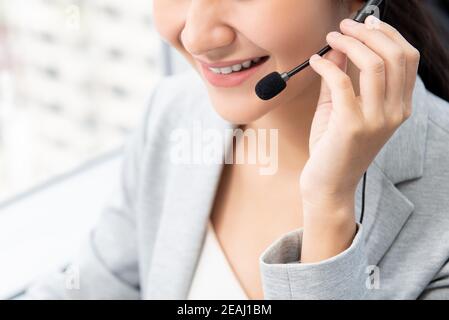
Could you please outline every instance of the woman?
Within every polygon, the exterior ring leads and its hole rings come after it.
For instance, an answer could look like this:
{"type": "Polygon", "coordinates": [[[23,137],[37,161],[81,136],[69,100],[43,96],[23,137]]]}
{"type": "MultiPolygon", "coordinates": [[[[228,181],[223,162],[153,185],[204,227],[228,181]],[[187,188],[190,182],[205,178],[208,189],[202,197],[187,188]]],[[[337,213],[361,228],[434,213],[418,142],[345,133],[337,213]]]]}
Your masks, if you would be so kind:
{"type": "Polygon", "coordinates": [[[155,90],[142,127],[128,147],[121,186],[116,201],[106,210],[74,266],[76,272],[56,275],[33,287],[28,297],[49,298],[145,298],[194,299],[198,298],[271,299],[394,299],[449,298],[449,119],[449,104],[441,98],[449,99],[447,56],[420,1],[386,1],[384,24],[370,16],[365,23],[355,23],[347,19],[364,5],[364,1],[304,0],[225,1],[195,0],[154,0],[154,15],[157,28],[161,35],[189,61],[195,71],[165,80],[155,90]],[[236,154],[242,149],[251,155],[250,144],[232,136],[226,140],[226,165],[194,161],[195,155],[182,163],[175,162],[173,147],[194,130],[201,133],[189,141],[194,144],[206,136],[236,128],[256,134],[260,148],[276,146],[276,165],[266,175],[263,158],[236,164],[236,154]],[[271,101],[261,101],[254,93],[255,84],[269,72],[290,70],[327,43],[334,49],[323,58],[312,56],[310,67],[290,80],[287,90],[271,101]],[[366,207],[362,218],[362,176],[367,171],[366,207]],[[66,286],[72,274],[79,275],[79,286],[66,286]],[[267,142],[260,129],[272,129],[274,139],[267,142]]]}

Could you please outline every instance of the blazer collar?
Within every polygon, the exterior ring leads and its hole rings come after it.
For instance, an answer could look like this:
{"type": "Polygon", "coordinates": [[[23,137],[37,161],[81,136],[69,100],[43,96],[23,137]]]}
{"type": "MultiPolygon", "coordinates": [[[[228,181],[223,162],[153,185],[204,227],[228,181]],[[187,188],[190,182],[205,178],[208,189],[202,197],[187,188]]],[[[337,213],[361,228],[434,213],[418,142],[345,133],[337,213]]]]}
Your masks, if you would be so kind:
{"type": "MultiPolygon", "coordinates": [[[[209,217],[214,201],[222,170],[224,165],[198,165],[192,164],[175,166],[171,173],[166,192],[167,198],[164,202],[164,207],[154,248],[153,255],[145,286],[144,299],[186,299],[202,247],[209,217]]],[[[424,103],[427,92],[422,81],[418,79],[414,94],[414,108],[412,116],[397,131],[378,155],[368,170],[368,176],[365,209],[364,230],[369,264],[377,264],[389,248],[414,209],[414,204],[396,187],[399,183],[421,177],[423,172],[424,153],[427,129],[427,110],[424,103]]],[[[236,127],[224,121],[215,114],[207,99],[206,108],[196,108],[197,116],[205,127],[228,129],[236,127]]],[[[360,219],[362,180],[357,187],[355,207],[357,219],[360,219]]],[[[227,140],[226,145],[229,149],[231,140],[227,140]]]]}

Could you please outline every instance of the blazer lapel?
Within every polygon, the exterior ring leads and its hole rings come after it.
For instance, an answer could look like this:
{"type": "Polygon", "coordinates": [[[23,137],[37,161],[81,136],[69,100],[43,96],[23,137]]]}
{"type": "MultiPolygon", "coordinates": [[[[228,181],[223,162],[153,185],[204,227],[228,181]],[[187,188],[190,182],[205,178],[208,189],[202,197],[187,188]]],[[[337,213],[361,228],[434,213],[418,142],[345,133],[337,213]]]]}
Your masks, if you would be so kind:
{"type": "MultiPolygon", "coordinates": [[[[380,261],[392,244],[397,235],[407,221],[414,209],[414,205],[399,189],[401,183],[422,177],[423,171],[426,138],[427,134],[428,112],[427,107],[424,103],[427,92],[421,79],[418,78],[414,93],[414,104],[412,116],[400,127],[378,155],[368,170],[365,204],[365,213],[363,225],[365,232],[365,240],[369,263],[375,265],[380,261]]],[[[362,185],[360,181],[356,195],[356,210],[358,222],[360,217],[362,185]]]]}
{"type": "MultiPolygon", "coordinates": [[[[365,202],[365,211],[363,223],[366,251],[368,254],[368,261],[370,265],[376,265],[381,259],[392,244],[395,238],[413,211],[414,206],[385,175],[375,164],[368,169],[365,202]]],[[[357,221],[360,221],[360,217],[362,188],[360,182],[356,196],[356,211],[357,221]]]]}
{"type": "Polygon", "coordinates": [[[147,295],[154,299],[185,299],[187,294],[203,241],[210,212],[221,170],[221,166],[211,166],[207,170],[190,165],[175,169],[179,182],[175,185],[171,185],[166,192],[173,194],[170,198],[162,215],[148,280],[148,290],[147,295]]]}
{"type": "MultiPolygon", "coordinates": [[[[144,298],[151,299],[186,299],[202,247],[209,217],[215,198],[216,191],[221,177],[223,164],[215,164],[207,165],[190,163],[186,164],[174,165],[170,175],[169,183],[166,191],[167,199],[161,219],[151,265],[147,279],[147,291],[144,298]]],[[[210,115],[207,110],[198,108],[204,113],[195,115],[191,126],[200,125],[202,130],[215,129],[224,137],[222,146],[223,156],[230,144],[230,135],[224,135],[225,130],[234,128],[233,125],[222,120],[215,115],[210,115]]],[[[181,129],[191,130],[188,126],[181,129]]],[[[208,104],[207,108],[214,112],[208,104]]]]}

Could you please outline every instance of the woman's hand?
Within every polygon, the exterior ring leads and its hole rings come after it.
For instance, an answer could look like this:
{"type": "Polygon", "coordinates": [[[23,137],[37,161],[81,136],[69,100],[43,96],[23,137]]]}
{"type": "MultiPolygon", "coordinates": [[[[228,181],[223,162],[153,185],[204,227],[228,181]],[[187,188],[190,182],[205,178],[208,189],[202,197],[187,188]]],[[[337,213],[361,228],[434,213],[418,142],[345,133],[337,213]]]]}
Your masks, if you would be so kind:
{"type": "Polygon", "coordinates": [[[302,262],[314,262],[329,258],[347,249],[350,245],[356,232],[354,209],[355,192],[359,181],[376,156],[392,135],[412,113],[412,98],[420,56],[418,51],[411,45],[392,27],[372,16],[366,19],[365,25],[346,18],[341,24],[342,33],[333,32],[328,35],[327,39],[333,50],[324,58],[314,55],[311,60],[311,66],[322,78],[321,92],[310,135],[310,157],[302,172],[300,182],[303,206],[304,231],[301,258],[302,262]],[[360,96],[356,96],[351,80],[345,72],[347,56],[360,71],[360,96]]]}

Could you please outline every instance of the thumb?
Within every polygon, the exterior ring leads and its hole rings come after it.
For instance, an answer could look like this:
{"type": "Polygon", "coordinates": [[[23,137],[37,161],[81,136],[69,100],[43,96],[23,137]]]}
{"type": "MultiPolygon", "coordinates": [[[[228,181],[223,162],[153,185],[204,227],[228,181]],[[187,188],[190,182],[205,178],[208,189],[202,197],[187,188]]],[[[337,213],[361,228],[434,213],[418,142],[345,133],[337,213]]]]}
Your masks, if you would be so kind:
{"type": "MultiPolygon", "coordinates": [[[[343,53],[337,50],[334,49],[327,53],[324,58],[332,62],[338,66],[339,68],[345,72],[347,71],[347,56],[343,53]]],[[[322,78],[321,81],[321,87],[320,94],[318,102],[318,105],[320,105],[332,102],[332,98],[331,91],[329,87],[324,78],[322,78]]]]}

